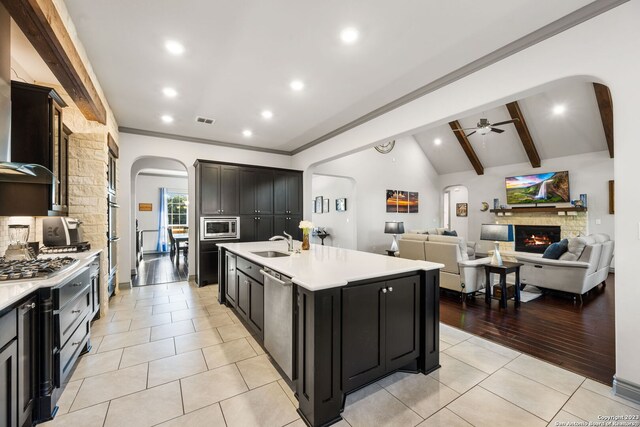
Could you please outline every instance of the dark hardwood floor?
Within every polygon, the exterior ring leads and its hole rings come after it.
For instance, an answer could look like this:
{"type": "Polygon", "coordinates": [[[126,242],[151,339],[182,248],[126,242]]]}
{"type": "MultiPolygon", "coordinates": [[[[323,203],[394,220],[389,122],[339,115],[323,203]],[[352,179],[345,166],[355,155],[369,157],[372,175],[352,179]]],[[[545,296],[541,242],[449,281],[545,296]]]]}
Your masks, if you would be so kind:
{"type": "Polygon", "coordinates": [[[558,293],[549,293],[527,303],[522,303],[519,309],[514,309],[513,302],[509,302],[506,310],[498,308],[498,300],[493,300],[490,307],[486,305],[482,294],[462,304],[456,294],[441,292],[440,317],[444,323],[546,361],[600,382],[611,385],[615,369],[615,326],[614,307],[615,285],[614,275],[609,275],[605,287],[598,286],[585,296],[583,305],[574,302],[569,295],[558,293]]]}
{"type": "Polygon", "coordinates": [[[132,283],[133,286],[138,286],[153,285],[157,284],[188,280],[188,267],[181,253],[178,268],[175,264],[175,259],[170,257],[168,253],[155,253],[151,254],[145,254],[138,268],[138,275],[133,278],[132,283]]]}

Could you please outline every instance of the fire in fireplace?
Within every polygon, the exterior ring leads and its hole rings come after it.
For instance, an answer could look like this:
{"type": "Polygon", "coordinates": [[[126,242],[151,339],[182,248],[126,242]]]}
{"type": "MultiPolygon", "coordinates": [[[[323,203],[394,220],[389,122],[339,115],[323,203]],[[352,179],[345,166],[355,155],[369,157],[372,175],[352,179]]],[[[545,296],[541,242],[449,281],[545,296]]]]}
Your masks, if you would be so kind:
{"type": "Polygon", "coordinates": [[[561,237],[561,226],[525,225],[515,225],[515,250],[520,252],[543,253],[550,244],[560,241],[561,237]]]}

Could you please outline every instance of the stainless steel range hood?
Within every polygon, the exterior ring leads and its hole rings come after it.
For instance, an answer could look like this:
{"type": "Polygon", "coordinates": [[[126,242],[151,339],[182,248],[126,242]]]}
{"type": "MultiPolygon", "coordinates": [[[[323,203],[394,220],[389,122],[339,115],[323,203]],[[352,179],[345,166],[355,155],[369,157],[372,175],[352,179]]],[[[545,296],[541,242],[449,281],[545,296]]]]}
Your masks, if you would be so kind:
{"type": "Polygon", "coordinates": [[[57,181],[52,172],[47,168],[41,165],[24,163],[11,163],[11,74],[11,32],[10,17],[4,6],[0,3],[0,182],[43,184],[51,185],[57,181]]]}

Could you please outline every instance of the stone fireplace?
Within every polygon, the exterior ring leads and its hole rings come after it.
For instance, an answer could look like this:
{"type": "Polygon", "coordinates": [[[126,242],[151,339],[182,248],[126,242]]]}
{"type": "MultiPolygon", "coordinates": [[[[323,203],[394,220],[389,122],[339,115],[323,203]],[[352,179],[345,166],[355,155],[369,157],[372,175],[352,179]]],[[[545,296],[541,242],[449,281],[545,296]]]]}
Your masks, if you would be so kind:
{"type": "Polygon", "coordinates": [[[554,225],[515,225],[514,237],[515,239],[515,251],[520,252],[543,253],[549,245],[550,245],[561,240],[561,227],[554,225]]]}

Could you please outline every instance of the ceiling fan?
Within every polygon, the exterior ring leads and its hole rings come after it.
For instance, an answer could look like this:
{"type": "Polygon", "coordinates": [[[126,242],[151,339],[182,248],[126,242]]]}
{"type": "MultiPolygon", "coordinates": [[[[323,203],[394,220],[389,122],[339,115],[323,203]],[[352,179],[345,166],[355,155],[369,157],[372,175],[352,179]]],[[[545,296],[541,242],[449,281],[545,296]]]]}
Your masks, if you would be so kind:
{"type": "Polygon", "coordinates": [[[517,118],[492,124],[485,118],[481,118],[475,127],[471,128],[453,129],[456,131],[464,132],[468,130],[474,130],[465,136],[467,137],[477,132],[482,135],[486,135],[490,132],[502,133],[505,131],[496,127],[500,126],[518,121],[519,119],[517,118]]]}

